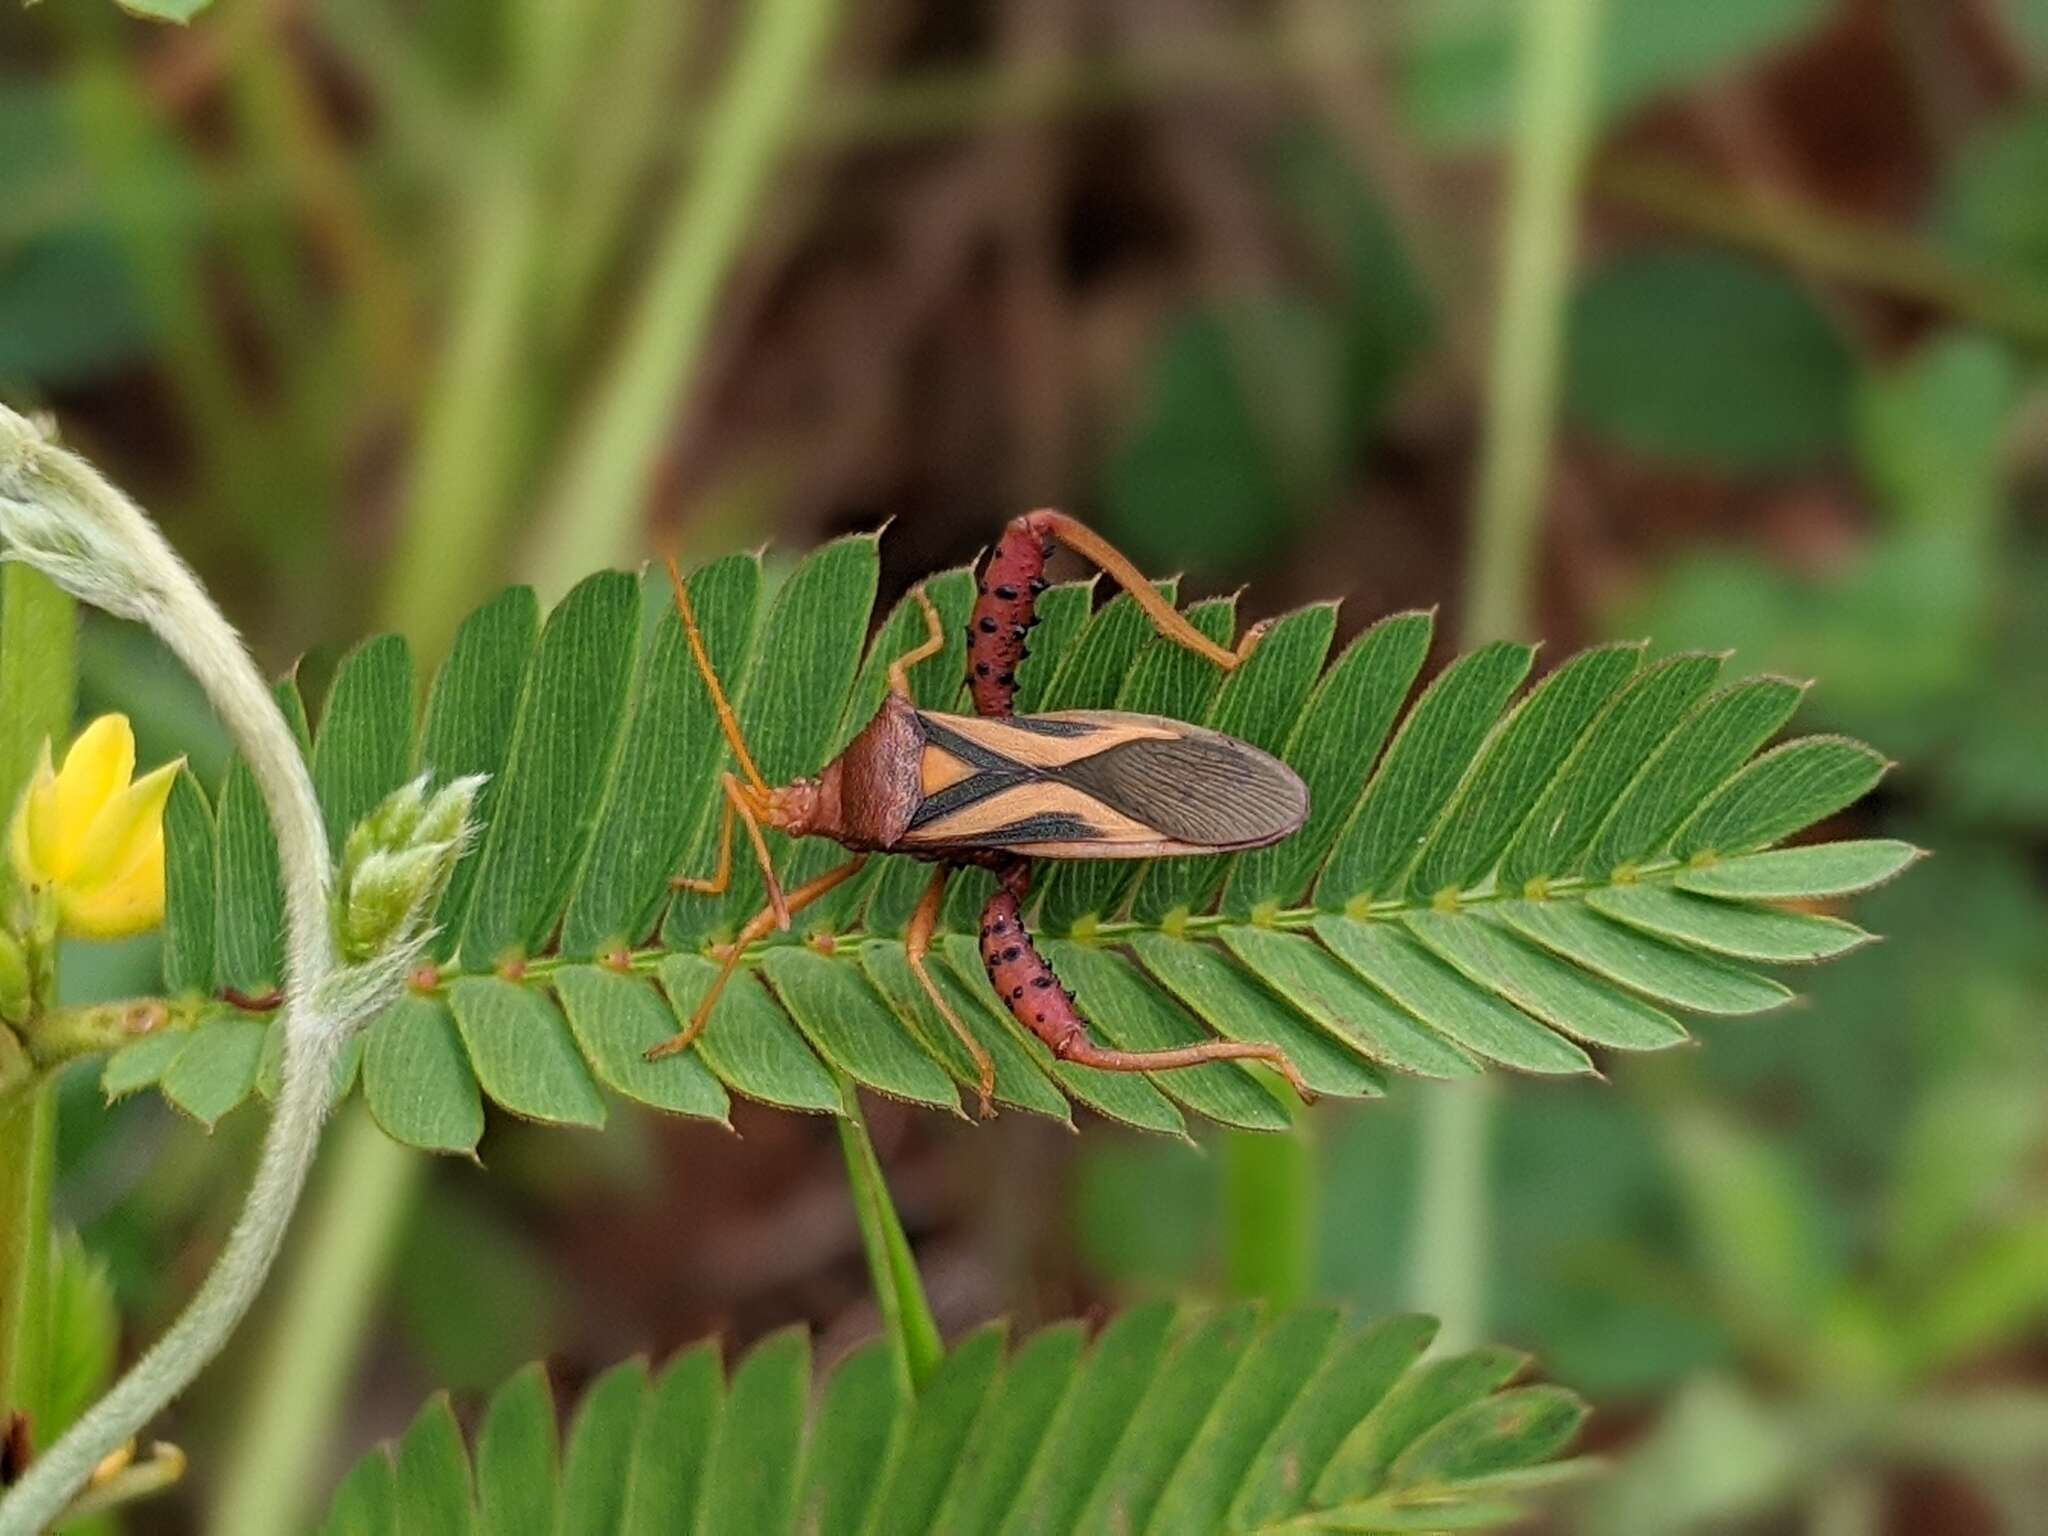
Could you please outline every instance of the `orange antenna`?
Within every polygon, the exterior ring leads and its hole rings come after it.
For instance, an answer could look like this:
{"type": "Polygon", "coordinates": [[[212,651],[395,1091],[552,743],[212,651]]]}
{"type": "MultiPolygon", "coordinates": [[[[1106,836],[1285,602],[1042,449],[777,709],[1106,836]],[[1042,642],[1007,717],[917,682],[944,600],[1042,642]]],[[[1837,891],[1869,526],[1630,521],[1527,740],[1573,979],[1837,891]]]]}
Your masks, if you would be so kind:
{"type": "Polygon", "coordinates": [[[689,596],[675,557],[668,556],[665,563],[674,591],[676,604],[695,663],[704,679],[723,732],[741,768],[754,789],[765,796],[772,792],[748,752],[736,717],[710,661],[689,596]]]}

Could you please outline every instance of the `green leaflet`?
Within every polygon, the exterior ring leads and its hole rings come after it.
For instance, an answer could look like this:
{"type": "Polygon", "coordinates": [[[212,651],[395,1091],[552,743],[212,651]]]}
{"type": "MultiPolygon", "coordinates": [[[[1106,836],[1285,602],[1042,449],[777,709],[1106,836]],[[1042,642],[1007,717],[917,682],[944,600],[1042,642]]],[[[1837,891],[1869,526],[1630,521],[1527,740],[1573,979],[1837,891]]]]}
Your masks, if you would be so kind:
{"type": "Polygon", "coordinates": [[[165,919],[163,933],[163,977],[166,992],[174,996],[206,994],[214,987],[215,921],[214,821],[206,796],[188,769],[180,771],[166,806],[165,919]]]}
{"type": "Polygon", "coordinates": [[[1250,917],[1261,905],[1277,905],[1299,898],[1347,818],[1362,771],[1374,762],[1427,653],[1433,629],[1433,614],[1409,611],[1382,620],[1352,643],[1324,675],[1297,723],[1284,758],[1302,778],[1312,794],[1309,820],[1295,837],[1236,859],[1224,893],[1223,910],[1233,917],[1250,917]]]}
{"type": "MultiPolygon", "coordinates": [[[[1808,737],[1753,755],[1783,723],[1799,690],[1777,678],[1715,684],[1722,658],[1690,653],[1643,665],[1639,646],[1604,646],[1565,661],[1516,702],[1532,652],[1499,644],[1453,662],[1405,709],[1433,629],[1426,613],[1384,619],[1324,667],[1336,620],[1327,604],[1282,616],[1240,666],[1226,673],[1157,635],[1124,593],[1091,613],[1092,581],[1047,590],[1019,682],[1023,708],[1120,707],[1206,721],[1284,756],[1311,787],[1310,818],[1297,836],[1238,857],[1039,865],[1031,911],[1100,1043],[1137,1050],[1226,1037],[1279,1045],[1320,1094],[1366,1097],[1391,1089],[1397,1075],[1471,1076],[1485,1061],[1539,1074],[1587,1071],[1584,1044],[1647,1051],[1685,1038],[1674,1011],[1753,1013],[1791,995],[1750,967],[1827,958],[1863,940],[1854,926],[1771,904],[1836,898],[1896,874],[1913,854],[1897,843],[1772,846],[1851,804],[1883,771],[1882,756],[1842,737],[1808,737]]],[[[331,836],[404,777],[486,773],[477,842],[453,875],[426,977],[345,1059],[380,1127],[411,1146],[470,1154],[484,1131],[484,1102],[553,1124],[601,1124],[608,1096],[724,1122],[733,1093],[809,1113],[839,1112],[835,1068],[875,1091],[958,1112],[974,1065],[911,973],[898,941],[933,867],[884,855],[751,950],[691,1051],[651,1063],[644,1053],[687,1026],[719,967],[719,943],[759,909],[762,882],[742,838],[725,894],[671,896],[671,877],[713,871],[722,812],[717,777],[733,764],[659,571],[592,577],[545,618],[526,589],[503,592],[463,623],[414,729],[414,663],[398,639],[366,641],[339,668],[311,756],[331,836]]],[[[926,636],[923,609],[906,598],[867,636],[878,562],[874,538],[857,536],[815,550],[767,597],[757,556],[718,559],[688,577],[709,651],[768,778],[812,772],[873,716],[893,662],[926,636]]],[[[1184,1108],[1234,1126],[1282,1129],[1289,1121],[1258,1074],[1230,1064],[1139,1076],[1059,1063],[990,990],[973,941],[991,877],[973,868],[952,875],[931,960],[934,983],[996,1064],[996,1096],[1007,1105],[1070,1121],[1073,1103],[1150,1131],[1185,1134],[1184,1108]]],[[[247,769],[232,764],[216,807],[186,778],[167,809],[166,984],[188,1000],[266,1002],[282,978],[274,844],[247,769]]],[[[207,1124],[275,1081],[282,1052],[268,1017],[216,1006],[193,1031],[141,1040],[109,1059],[102,1083],[111,1096],[154,1085],[207,1124]]],[[[929,577],[946,645],[909,675],[921,706],[958,709],[971,571],[929,577]]],[[[844,850],[770,836],[787,884],[832,867],[844,850]]],[[[1237,625],[1231,599],[1193,604],[1196,625],[1226,639],[1237,625]]],[[[279,701],[302,720],[289,680],[279,701]]]]}
{"type": "MultiPolygon", "coordinates": [[[[673,876],[683,872],[684,853],[693,832],[722,805],[717,776],[725,751],[708,690],[693,663],[677,610],[669,604],[640,656],[633,711],[563,923],[561,950],[578,958],[642,941],[650,931],[673,876]]],[[[694,573],[687,582],[712,666],[722,676],[731,675],[750,645],[761,582],[760,562],[755,556],[732,556],[694,573]]]]}
{"type": "Polygon", "coordinates": [[[622,573],[602,573],[581,583],[551,615],[543,631],[513,729],[504,774],[481,849],[472,901],[462,923],[458,952],[469,966],[481,968],[522,956],[541,943],[554,926],[580,850],[589,835],[614,738],[623,716],[638,609],[636,583],[622,573]]]}
{"type": "Polygon", "coordinates": [[[478,1531],[479,1536],[729,1531],[904,1536],[1083,1531],[1149,1531],[1174,1536],[1262,1530],[1337,1502],[1423,1491],[1438,1501],[1497,1504],[1497,1518],[1459,1528],[1488,1529],[1524,1515],[1521,1498],[1571,1469],[1559,1461],[1584,1412],[1572,1394],[1547,1386],[1498,1390],[1521,1358],[1499,1350],[1417,1365],[1434,1325],[1415,1317],[1348,1329],[1333,1308],[1265,1314],[1248,1305],[1201,1315],[1154,1304],[1122,1314],[1090,1344],[1073,1323],[1045,1329],[1006,1358],[1003,1327],[984,1327],[957,1345],[914,1401],[906,1398],[884,1348],[856,1350],[811,1395],[809,1343],[799,1330],[776,1333],[738,1361],[729,1391],[722,1390],[715,1344],[689,1349],[656,1375],[635,1359],[598,1376],[560,1435],[547,1379],[538,1365],[517,1373],[485,1407],[473,1470],[444,1397],[432,1399],[397,1446],[376,1449],[342,1481],[324,1529],[359,1536],[478,1531]]]}
{"type": "Polygon", "coordinates": [[[1457,781],[1533,660],[1532,647],[1498,642],[1453,663],[1432,684],[1407,717],[1340,834],[1315,890],[1318,905],[1337,909],[1365,898],[1399,895],[1398,876],[1408,863],[1415,845],[1456,789],[1457,781]]]}
{"type": "Polygon", "coordinates": [[[338,857],[347,834],[359,820],[408,779],[412,768],[415,679],[411,651],[400,637],[388,635],[367,641],[343,658],[328,693],[312,755],[312,777],[327,829],[331,851],[338,857]]]}

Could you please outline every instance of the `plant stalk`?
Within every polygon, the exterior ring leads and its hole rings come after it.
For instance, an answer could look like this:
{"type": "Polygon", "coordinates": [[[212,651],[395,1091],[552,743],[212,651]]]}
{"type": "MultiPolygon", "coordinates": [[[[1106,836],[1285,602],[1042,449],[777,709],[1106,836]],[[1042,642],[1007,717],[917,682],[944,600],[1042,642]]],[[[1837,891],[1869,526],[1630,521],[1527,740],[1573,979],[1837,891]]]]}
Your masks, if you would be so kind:
{"type": "Polygon", "coordinates": [[[639,554],[646,493],[654,466],[691,392],[719,298],[754,221],[758,205],[787,143],[812,105],[819,68],[839,10],[837,0],[756,0],[726,72],[689,185],[657,243],[647,280],[621,327],[622,350],[605,374],[591,408],[569,445],[567,462],[545,509],[525,566],[547,588],[559,593],[587,570],[632,562],[639,554]]]}
{"type": "Polygon", "coordinates": [[[838,1074],[844,1108],[839,1132],[873,1289],[902,1382],[912,1394],[921,1389],[944,1358],[942,1340],[898,1212],[894,1206],[851,1078],[838,1074]]]}
{"type": "Polygon", "coordinates": [[[396,1243],[426,1169],[426,1157],[391,1140],[365,1113],[348,1115],[333,1133],[334,1146],[273,1314],[265,1320],[263,1346],[242,1413],[243,1427],[226,1458],[209,1529],[216,1536],[265,1536],[299,1527],[331,1442],[336,1417],[396,1243]]]}
{"type": "MultiPolygon", "coordinates": [[[[1601,0],[1530,0],[1525,7],[1499,307],[1487,373],[1488,412],[1469,555],[1464,629],[1468,645],[1529,633],[1540,521],[1551,469],[1564,314],[1574,249],[1579,192],[1591,129],[1601,0]]],[[[1410,1285],[1412,1302],[1440,1315],[1442,1346],[1455,1349],[1478,1340],[1486,1322],[1489,1209],[1490,1081],[1482,1078],[1469,1083],[1434,1085],[1422,1101],[1420,1183],[1410,1285]]]]}
{"type": "MultiPolygon", "coordinates": [[[[0,1431],[10,1411],[27,1410],[43,1400],[48,1341],[47,1290],[51,1233],[56,1104],[51,1082],[30,1077],[19,1095],[0,1099],[0,1431]]],[[[76,685],[76,614],[73,600],[40,574],[24,566],[0,567],[0,832],[7,828],[46,739],[60,750],[73,720],[76,685]]],[[[0,901],[13,882],[0,862],[0,901]]]]}
{"type": "Polygon", "coordinates": [[[1230,1295],[1279,1307],[1302,1303],[1314,1290],[1316,1253],[1315,1149],[1308,1114],[1297,1102],[1293,1130],[1279,1135],[1235,1131],[1224,1136],[1221,1155],[1225,1282],[1230,1295]]]}

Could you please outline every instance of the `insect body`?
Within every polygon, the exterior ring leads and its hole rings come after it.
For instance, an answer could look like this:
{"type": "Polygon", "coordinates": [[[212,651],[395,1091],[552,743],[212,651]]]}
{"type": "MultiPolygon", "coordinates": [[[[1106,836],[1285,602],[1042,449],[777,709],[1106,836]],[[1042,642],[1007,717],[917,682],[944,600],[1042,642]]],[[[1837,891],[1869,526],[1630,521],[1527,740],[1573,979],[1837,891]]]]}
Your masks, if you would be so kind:
{"type": "Polygon", "coordinates": [[[907,669],[944,649],[940,620],[920,587],[928,638],[890,668],[891,691],[871,723],[816,777],[773,788],[759,776],[706,656],[679,572],[669,565],[687,635],[742,773],[722,776],[726,808],[717,873],[676,885],[714,893],[727,888],[735,823],[743,823],[765,873],[769,902],[728,947],[724,969],[685,1030],[650,1055],[682,1050],[696,1037],[746,947],[858,871],[873,852],[904,853],[938,865],[905,937],[907,956],[923,990],[977,1062],[983,1114],[989,1114],[994,1065],[928,976],[925,962],[951,869],[976,864],[994,870],[1000,887],[983,912],[980,949],[992,983],[1020,1024],[1040,1036],[1060,1059],[1109,1070],[1155,1071],[1232,1058],[1264,1059],[1306,1091],[1286,1056],[1272,1045],[1216,1040],[1176,1049],[1128,1052],[1095,1046],[1078,1009],[1032,941],[1023,916],[1032,859],[1136,858],[1227,852],[1264,846],[1294,833],[1309,814],[1307,788],[1287,766],[1235,738],[1170,719],[1111,711],[1073,711],[1024,716],[1012,714],[1016,677],[1054,539],[1089,555],[1130,591],[1164,635],[1231,669],[1243,659],[1194,630],[1111,546],[1065,515],[1042,510],[1014,520],[985,568],[969,627],[969,685],[977,716],[920,711],[911,700],[907,669]],[[761,826],[831,838],[857,853],[853,860],[784,895],[767,857],[761,826]]]}

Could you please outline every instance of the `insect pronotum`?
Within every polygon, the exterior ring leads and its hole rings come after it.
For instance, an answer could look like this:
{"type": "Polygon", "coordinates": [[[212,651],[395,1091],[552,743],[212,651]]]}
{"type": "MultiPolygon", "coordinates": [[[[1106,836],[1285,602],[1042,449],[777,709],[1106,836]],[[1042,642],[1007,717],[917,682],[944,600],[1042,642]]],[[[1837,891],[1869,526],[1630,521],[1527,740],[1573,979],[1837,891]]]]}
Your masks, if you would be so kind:
{"type": "Polygon", "coordinates": [[[1095,1044],[1080,1011],[1034,944],[1023,913],[1034,859],[1138,858],[1228,852],[1265,846],[1295,833],[1309,814],[1307,787],[1287,766],[1243,741],[1179,721],[1112,710],[1014,714],[1015,679],[1055,541],[1087,556],[1125,588],[1162,634],[1229,671],[1241,663],[1257,630],[1234,652],[1196,631],[1109,543],[1065,514],[1043,509],[1012,520],[983,570],[968,627],[969,685],[976,716],[921,711],[912,701],[908,670],[944,650],[942,622],[921,586],[912,590],[928,624],[927,638],[889,668],[890,691],[874,718],[818,776],[771,787],[757,769],[706,651],[676,562],[668,566],[686,637],[740,771],[720,778],[725,807],[715,874],[675,878],[674,886],[716,895],[730,884],[735,826],[743,826],[766,879],[767,903],[725,948],[722,968],[685,1030],[648,1053],[651,1059],[682,1051],[694,1041],[749,946],[858,872],[876,851],[908,854],[937,866],[905,935],[907,958],[918,983],[977,1065],[982,1115],[992,1113],[993,1063],[928,974],[927,959],[950,871],[973,864],[992,869],[1000,885],[981,915],[980,949],[991,983],[1019,1024],[1043,1040],[1057,1058],[1110,1071],[1161,1071],[1226,1059],[1264,1060],[1306,1096],[1308,1089],[1283,1051],[1269,1044],[1219,1040],[1170,1049],[1126,1052],[1095,1044]],[[761,830],[829,837],[855,852],[854,858],[785,894],[775,874],[761,830]]]}

